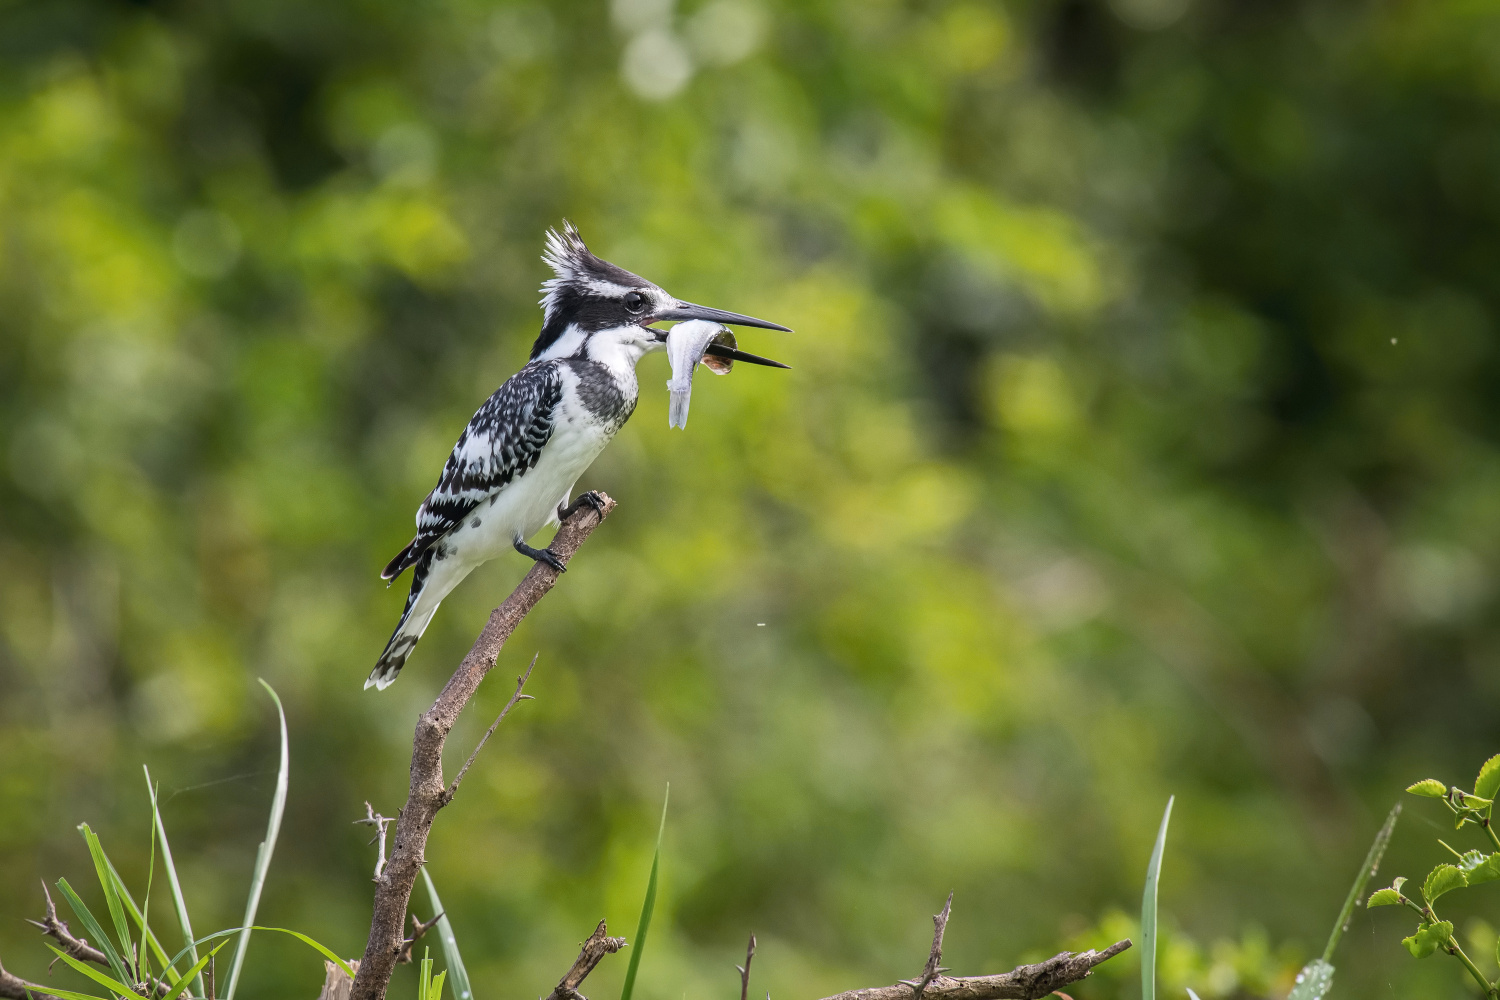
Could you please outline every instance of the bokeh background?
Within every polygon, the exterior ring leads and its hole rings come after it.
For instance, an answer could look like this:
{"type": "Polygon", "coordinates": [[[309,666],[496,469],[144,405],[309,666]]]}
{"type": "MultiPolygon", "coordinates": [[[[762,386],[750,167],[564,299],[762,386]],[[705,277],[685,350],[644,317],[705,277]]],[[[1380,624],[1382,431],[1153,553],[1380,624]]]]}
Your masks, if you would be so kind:
{"type": "MultiPolygon", "coordinates": [[[[135,885],[145,881],[149,813],[141,764],[152,767],[199,931],[237,924],[275,778],[275,714],[256,676],[285,698],[291,730],[292,797],[260,916],[358,956],[368,929],[371,863],[362,803],[393,815],[403,800],[412,723],[527,563],[499,559],[448,599],[396,687],[360,690],[405,597],[377,580],[469,414],[526,356],[537,327],[543,229],[571,217],[597,252],[687,298],[788,323],[796,334],[745,331],[741,345],[796,366],[700,379],[687,432],[667,430],[664,357],[644,360],[640,410],[584,480],[621,506],[521,631],[449,746],[460,760],[536,651],[535,696],[504,725],[435,829],[428,860],[483,999],[544,994],[598,918],[633,935],[665,785],[672,783],[660,905],[639,988],[650,1000],[734,996],[745,935],[761,938],[752,990],[788,1000],[892,981],[918,971],[942,897],[956,889],[946,964],[969,975],[1130,931],[1151,840],[1168,794],[1178,795],[1163,884],[1169,996],[1282,996],[1299,962],[1318,951],[1371,836],[1402,786],[1425,776],[1463,783],[1500,743],[1500,350],[1500,5],[1472,0],[591,0],[530,4],[457,0],[5,0],[0,18],[0,957],[13,972],[43,977],[39,879],[89,880],[77,822],[91,822],[135,885]]],[[[1403,916],[1360,911],[1340,954],[1337,996],[1466,996],[1458,963],[1407,957],[1403,916]]],[[[300,944],[256,937],[241,996],[313,997],[321,962],[300,944]]],[[[1439,806],[1412,800],[1383,874],[1422,875],[1452,831],[1439,806]]],[[[1492,975],[1497,908],[1477,891],[1447,908],[1492,975]]],[[[1079,998],[1137,997],[1137,958],[1129,954],[1074,991],[1079,998]]],[[[588,992],[611,997],[625,971],[622,958],[600,967],[588,992]]]]}

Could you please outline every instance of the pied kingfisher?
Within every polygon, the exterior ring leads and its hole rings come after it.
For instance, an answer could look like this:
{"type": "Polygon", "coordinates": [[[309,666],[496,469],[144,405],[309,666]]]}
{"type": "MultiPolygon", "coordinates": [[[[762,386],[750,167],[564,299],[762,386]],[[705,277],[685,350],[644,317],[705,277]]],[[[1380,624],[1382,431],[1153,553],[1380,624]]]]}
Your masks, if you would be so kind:
{"type": "MultiPolygon", "coordinates": [[[[585,493],[567,507],[576,481],[632,414],[639,397],[635,366],[644,355],[666,347],[668,332],[651,328],[653,322],[694,319],[788,331],[787,326],[680,301],[652,283],[591,254],[573,224],[565,222],[561,231],[549,230],[543,259],[556,274],[542,285],[543,325],[526,365],[509,379],[479,408],[453,448],[437,484],[416,512],[416,537],[385,567],[381,577],[389,581],[413,567],[412,585],[402,616],[364,687],[386,688],[395,680],[441,602],[472,570],[510,549],[563,570],[554,552],[529,546],[526,540],[548,525],[556,525],[581,503],[600,504],[596,493],[585,493]]],[[[715,342],[706,351],[720,358],[781,367],[786,366],[715,342]]]]}

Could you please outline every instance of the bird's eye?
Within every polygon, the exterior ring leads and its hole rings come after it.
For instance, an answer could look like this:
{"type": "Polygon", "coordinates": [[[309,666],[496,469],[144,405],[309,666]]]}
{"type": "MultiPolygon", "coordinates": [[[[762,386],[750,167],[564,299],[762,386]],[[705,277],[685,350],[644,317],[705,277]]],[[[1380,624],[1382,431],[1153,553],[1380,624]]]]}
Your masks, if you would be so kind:
{"type": "Polygon", "coordinates": [[[626,308],[631,314],[638,314],[642,312],[646,309],[648,302],[646,296],[637,291],[631,291],[625,295],[623,301],[626,308]]]}

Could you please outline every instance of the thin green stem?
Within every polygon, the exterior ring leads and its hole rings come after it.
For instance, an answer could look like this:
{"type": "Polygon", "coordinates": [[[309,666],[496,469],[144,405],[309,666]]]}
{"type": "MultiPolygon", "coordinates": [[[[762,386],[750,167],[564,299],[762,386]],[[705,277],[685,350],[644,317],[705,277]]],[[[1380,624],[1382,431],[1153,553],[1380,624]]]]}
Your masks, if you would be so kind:
{"type": "Polygon", "coordinates": [[[1498,849],[1500,849],[1500,835],[1497,834],[1493,827],[1488,815],[1480,824],[1498,849]]]}
{"type": "Polygon", "coordinates": [[[1497,990],[1496,986],[1490,983],[1463,950],[1454,937],[1450,934],[1448,942],[1450,953],[1458,958],[1484,990],[1486,997],[1496,997],[1497,990]]]}

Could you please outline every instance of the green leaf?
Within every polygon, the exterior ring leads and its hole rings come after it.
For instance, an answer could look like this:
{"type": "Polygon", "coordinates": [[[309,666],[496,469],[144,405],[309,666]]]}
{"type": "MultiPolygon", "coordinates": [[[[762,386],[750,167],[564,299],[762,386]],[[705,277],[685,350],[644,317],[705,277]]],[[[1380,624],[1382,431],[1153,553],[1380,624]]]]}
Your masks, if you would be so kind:
{"type": "Polygon", "coordinates": [[[442,991],[447,973],[445,971],[436,974],[433,979],[426,1000],[441,1000],[442,991]]]}
{"type": "Polygon", "coordinates": [[[289,755],[286,719],[280,700],[275,691],[262,678],[261,683],[275,703],[280,723],[280,762],[277,782],[269,818],[266,838],[258,848],[243,924],[244,929],[236,948],[227,988],[223,1000],[233,1000],[239,977],[247,950],[254,921],[278,836],[286,802],[289,777],[289,755]]]}
{"type": "Polygon", "coordinates": [[[1473,886],[1500,879],[1500,852],[1484,857],[1482,862],[1465,871],[1468,885],[1473,886]]]}
{"type": "MultiPolygon", "coordinates": [[[[143,766],[152,805],[154,828],[161,847],[164,865],[166,870],[180,929],[192,960],[196,963],[199,959],[193,943],[193,934],[188,913],[168,840],[160,814],[156,788],[150,778],[149,769],[143,766]]],[[[196,977],[194,985],[198,996],[206,995],[206,988],[200,973],[196,977]]]]}
{"type": "Polygon", "coordinates": [[[434,912],[443,915],[438,919],[437,930],[443,950],[447,971],[453,978],[453,992],[456,1000],[474,1000],[469,978],[458,947],[452,926],[425,865],[421,871],[426,884],[430,902],[434,912]]]}
{"type": "Polygon", "coordinates": [[[128,986],[118,980],[106,975],[49,943],[46,946],[61,958],[64,962],[77,971],[99,983],[118,995],[136,1000],[144,1000],[141,995],[128,986]]]}
{"type": "Polygon", "coordinates": [[[211,958],[229,942],[225,941],[216,947],[207,955],[198,960],[183,975],[172,989],[160,999],[162,1000],[174,1000],[182,994],[207,965],[211,958]]]}
{"type": "Polygon", "coordinates": [[[1366,904],[1368,908],[1392,905],[1400,905],[1401,895],[1397,890],[1390,888],[1382,888],[1373,893],[1366,904]]]}
{"type": "Polygon", "coordinates": [[[1454,798],[1458,805],[1478,811],[1483,811],[1493,804],[1491,799],[1482,797],[1455,789],[1454,798]]]}
{"type": "Polygon", "coordinates": [[[62,989],[48,985],[45,990],[45,995],[54,996],[62,1000],[110,1000],[110,998],[102,998],[92,995],[79,993],[62,989]]]}
{"type": "MultiPolygon", "coordinates": [[[[123,907],[119,897],[115,881],[110,874],[110,864],[99,840],[87,823],[82,823],[78,828],[86,841],[95,866],[98,877],[104,892],[107,907],[114,922],[121,948],[121,957],[133,955],[133,946],[123,907]]],[[[127,961],[125,966],[132,964],[127,961]]]]}
{"type": "Polygon", "coordinates": [[[1393,879],[1391,888],[1395,889],[1398,893],[1401,892],[1404,885],[1408,880],[1408,878],[1404,876],[1399,876],[1393,879]]]}
{"type": "Polygon", "coordinates": [[[1331,988],[1335,970],[1333,966],[1323,959],[1314,959],[1299,972],[1292,990],[1289,994],[1287,1000],[1322,1000],[1331,988]]]}
{"type": "Polygon", "coordinates": [[[98,922],[64,877],[58,881],[57,885],[75,914],[104,953],[116,977],[123,980],[131,977],[120,956],[98,922]]]}
{"type": "Polygon", "coordinates": [[[1425,779],[1410,786],[1405,790],[1409,793],[1425,797],[1436,798],[1444,798],[1447,793],[1447,786],[1434,779],[1425,779]]]}
{"type": "MultiPolygon", "coordinates": [[[[304,934],[286,928],[257,925],[249,927],[234,927],[210,934],[193,942],[193,946],[205,944],[210,941],[249,930],[281,933],[296,938],[315,950],[325,958],[339,966],[352,980],[355,976],[355,971],[344,960],[324,945],[304,934]]],[[[172,959],[171,964],[175,965],[179,961],[189,952],[186,946],[172,959]]]]}
{"type": "Polygon", "coordinates": [[[1466,886],[1468,882],[1463,871],[1451,864],[1444,864],[1436,867],[1430,872],[1423,884],[1422,892],[1425,900],[1430,905],[1447,892],[1466,886]]]}
{"type": "Polygon", "coordinates": [[[1500,791],[1500,753],[1483,762],[1474,785],[1474,795],[1493,800],[1500,791]]]}
{"type": "Polygon", "coordinates": [[[430,993],[430,985],[433,961],[430,957],[424,957],[421,961],[419,967],[418,1000],[428,1000],[430,993]]]}
{"type": "Polygon", "coordinates": [[[1452,924],[1448,920],[1434,923],[1422,923],[1415,934],[1402,940],[1403,944],[1414,957],[1419,959],[1428,957],[1441,945],[1445,944],[1452,936],[1452,924]]]}
{"type": "MultiPolygon", "coordinates": [[[[167,960],[164,950],[155,935],[148,927],[145,914],[137,905],[112,863],[105,859],[109,865],[109,871],[122,904],[126,911],[138,928],[142,928],[145,932],[147,943],[162,965],[167,966],[167,960]]],[[[172,983],[176,983],[176,974],[169,967],[167,971],[172,983]]]]}
{"type": "MultiPolygon", "coordinates": [[[[1327,967],[1330,985],[1332,974],[1331,958],[1341,937],[1347,928],[1358,900],[1362,897],[1370,879],[1375,875],[1392,835],[1401,811],[1401,805],[1398,801],[1393,807],[1373,840],[1362,865],[1357,874],[1334,926],[1322,957],[1322,964],[1327,967]]],[[[1311,963],[1304,972],[1314,967],[1311,963]]]]}
{"type": "Polygon", "coordinates": [[[1175,796],[1170,796],[1164,812],[1149,863],[1143,893],[1141,922],[1143,946],[1141,971],[1143,1000],[1155,1000],[1157,937],[1157,910],[1159,877],[1169,823],[1175,796]]]}
{"type": "Polygon", "coordinates": [[[621,1000],[630,1000],[654,910],[657,888],[660,851],[670,793],[670,783],[667,787],[647,889],[624,983],[622,989],[621,1000]]]}

